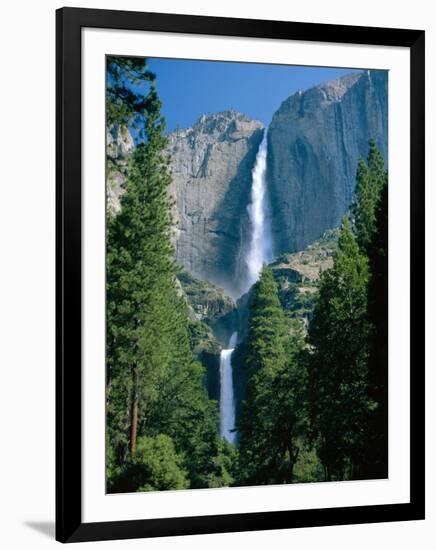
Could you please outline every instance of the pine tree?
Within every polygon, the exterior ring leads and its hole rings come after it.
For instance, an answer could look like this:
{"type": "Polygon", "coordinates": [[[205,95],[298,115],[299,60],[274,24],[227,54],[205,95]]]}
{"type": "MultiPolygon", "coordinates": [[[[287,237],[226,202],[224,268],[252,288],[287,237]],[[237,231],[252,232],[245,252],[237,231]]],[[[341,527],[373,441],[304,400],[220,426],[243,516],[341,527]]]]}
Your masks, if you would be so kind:
{"type": "Polygon", "coordinates": [[[354,229],[358,243],[363,252],[367,254],[372,241],[373,234],[376,230],[377,219],[376,218],[382,190],[387,182],[387,173],[384,166],[384,161],[383,157],[377,148],[374,139],[369,140],[369,151],[366,163],[362,158],[358,164],[356,179],[355,199],[352,208],[352,215],[354,222],[354,229]]]}
{"type": "Polygon", "coordinates": [[[184,489],[189,488],[189,482],[186,471],[183,467],[183,457],[176,453],[173,442],[169,436],[161,434],[155,437],[143,436],[138,439],[138,446],[135,458],[121,468],[117,468],[117,474],[110,479],[109,492],[124,492],[184,489]]]}
{"type": "Polygon", "coordinates": [[[204,385],[204,369],[195,359],[190,345],[187,306],[176,290],[176,270],[172,240],[171,202],[167,190],[170,181],[169,160],[165,154],[164,122],[160,114],[161,103],[152,84],[144,101],[145,109],[142,115],[143,141],[135,148],[118,215],[108,217],[107,256],[107,406],[109,486],[115,490],[125,483],[127,472],[145,471],[137,452],[138,443],[145,437],[159,438],[165,435],[171,442],[160,447],[159,453],[169,450],[172,459],[172,447],[177,455],[175,461],[188,474],[190,487],[207,487],[208,483],[219,484],[220,476],[227,479],[228,475],[220,462],[222,447],[218,432],[217,404],[209,400],[204,385]]]}
{"type": "Polygon", "coordinates": [[[382,189],[376,217],[376,229],[372,237],[369,253],[370,280],[368,291],[368,320],[371,325],[368,366],[368,389],[369,395],[374,404],[368,414],[367,428],[365,437],[366,447],[364,475],[368,478],[386,478],[388,474],[388,189],[386,183],[382,189]]]}
{"type": "Polygon", "coordinates": [[[106,123],[109,128],[115,125],[119,126],[128,127],[133,126],[141,131],[144,113],[149,110],[148,97],[137,87],[146,83],[153,85],[155,81],[155,76],[147,67],[147,58],[140,58],[116,56],[107,56],[106,61],[106,115],[107,119],[106,123]]]}
{"type": "Polygon", "coordinates": [[[220,452],[220,440],[218,430],[219,421],[217,403],[209,400],[204,384],[205,374],[203,366],[195,360],[190,345],[187,306],[178,296],[173,285],[173,292],[167,294],[172,302],[169,320],[160,332],[161,344],[170,351],[169,367],[159,381],[157,397],[150,408],[147,420],[147,428],[150,433],[156,434],[162,432],[169,435],[174,442],[175,448],[185,456],[185,466],[188,471],[192,488],[207,487],[209,478],[217,474],[215,461],[220,452]]]}
{"type": "Polygon", "coordinates": [[[139,424],[149,404],[155,397],[153,389],[168,363],[168,351],[163,346],[160,334],[165,323],[166,298],[171,290],[175,271],[172,258],[170,204],[166,188],[170,181],[168,161],[162,153],[165,142],[163,135],[163,122],[160,116],[160,105],[155,89],[151,86],[147,99],[148,108],[145,114],[145,125],[147,141],[137,146],[135,150],[125,191],[121,199],[121,210],[118,216],[108,218],[107,271],[108,395],[109,401],[108,416],[118,428],[119,444],[123,447],[128,440],[130,454],[134,457],[139,424]],[[112,409],[121,394],[128,401],[121,407],[116,407],[116,414],[112,409]],[[126,435],[126,425],[130,433],[126,435]],[[141,399],[141,411],[138,405],[141,399]]]}
{"type": "Polygon", "coordinates": [[[321,277],[318,298],[308,336],[311,351],[308,359],[311,424],[319,455],[324,467],[326,480],[353,478],[357,476],[364,448],[363,434],[369,405],[367,386],[368,334],[367,309],[368,262],[366,256],[362,254],[351,229],[349,221],[345,217],[341,230],[333,268],[324,272],[321,277]]]}
{"type": "Polygon", "coordinates": [[[364,439],[366,448],[364,464],[361,469],[362,476],[376,478],[387,477],[388,415],[387,405],[388,346],[388,259],[387,255],[388,239],[388,198],[387,185],[388,177],[383,157],[377,148],[374,140],[370,140],[367,163],[360,161],[358,170],[355,201],[352,209],[355,216],[355,233],[362,252],[368,257],[369,265],[368,309],[367,322],[369,327],[368,394],[372,402],[365,427],[364,439]]]}
{"type": "Polygon", "coordinates": [[[293,468],[298,456],[297,438],[300,434],[299,423],[302,413],[301,398],[304,380],[293,359],[294,348],[289,336],[285,317],[278,298],[277,287],[271,269],[264,267],[260,278],[254,288],[254,297],[250,307],[250,314],[244,363],[247,373],[247,382],[246,397],[243,403],[241,418],[239,425],[240,445],[241,482],[245,484],[259,483],[263,484],[291,482],[293,478],[293,468]]]}
{"type": "Polygon", "coordinates": [[[386,477],[387,473],[387,176],[382,155],[371,139],[367,161],[360,160],[357,168],[355,201],[351,208],[352,226],[345,220],[339,241],[339,248],[334,258],[334,267],[322,276],[318,300],[309,330],[310,351],[308,360],[312,431],[325,471],[326,479],[348,479],[386,477]]]}

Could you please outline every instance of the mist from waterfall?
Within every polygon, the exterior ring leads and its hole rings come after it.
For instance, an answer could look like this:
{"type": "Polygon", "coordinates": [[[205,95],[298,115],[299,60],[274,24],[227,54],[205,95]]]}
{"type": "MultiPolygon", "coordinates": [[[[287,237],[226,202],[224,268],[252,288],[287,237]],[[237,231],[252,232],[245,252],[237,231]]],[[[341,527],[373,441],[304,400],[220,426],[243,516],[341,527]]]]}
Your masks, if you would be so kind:
{"type": "Polygon", "coordinates": [[[234,444],[236,440],[236,432],[232,431],[235,427],[235,404],[234,399],[233,376],[231,357],[237,342],[237,332],[234,332],[229,340],[228,349],[222,349],[220,356],[220,431],[221,437],[234,444]]]}
{"type": "Polygon", "coordinates": [[[268,147],[267,138],[267,128],[265,128],[263,138],[260,144],[252,172],[252,183],[250,203],[247,207],[251,228],[250,245],[245,260],[247,271],[245,290],[246,292],[258,279],[263,265],[273,261],[273,256],[271,223],[268,204],[266,172],[267,166],[267,151],[268,147]]]}

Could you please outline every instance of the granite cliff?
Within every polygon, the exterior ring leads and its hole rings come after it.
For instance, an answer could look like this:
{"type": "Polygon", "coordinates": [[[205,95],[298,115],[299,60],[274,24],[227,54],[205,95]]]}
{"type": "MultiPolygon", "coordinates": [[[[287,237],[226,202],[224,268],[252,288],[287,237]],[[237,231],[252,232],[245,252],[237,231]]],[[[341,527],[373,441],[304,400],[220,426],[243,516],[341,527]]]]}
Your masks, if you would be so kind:
{"type": "Polygon", "coordinates": [[[284,101],[274,115],[268,130],[268,183],[272,213],[272,227],[276,254],[301,250],[323,234],[325,230],[339,225],[342,217],[349,208],[353,196],[358,158],[366,157],[368,150],[368,139],[374,138],[383,155],[387,160],[387,71],[366,71],[321,84],[304,92],[298,92],[284,101]]]}
{"type": "MultiPolygon", "coordinates": [[[[251,172],[264,130],[262,123],[251,119],[240,113],[232,110],[203,116],[191,128],[175,131],[169,135],[167,151],[171,158],[172,183],[168,189],[174,200],[175,244],[177,262],[190,273],[200,279],[209,281],[225,289],[230,296],[237,296],[241,293],[237,282],[243,278],[244,267],[243,254],[250,232],[247,207],[251,186],[251,172]]],[[[107,133],[107,185],[108,211],[114,214],[118,212],[129,160],[134,147],[133,141],[127,129],[113,127],[107,133]]]]}
{"type": "Polygon", "coordinates": [[[175,199],[176,243],[176,255],[178,263],[199,279],[205,279],[225,288],[230,295],[237,295],[239,291],[237,283],[245,266],[241,259],[249,232],[246,206],[251,187],[251,172],[263,133],[263,125],[258,121],[251,120],[244,115],[232,110],[201,117],[192,128],[176,131],[169,136],[170,143],[168,149],[171,156],[173,180],[170,190],[175,199]]]}

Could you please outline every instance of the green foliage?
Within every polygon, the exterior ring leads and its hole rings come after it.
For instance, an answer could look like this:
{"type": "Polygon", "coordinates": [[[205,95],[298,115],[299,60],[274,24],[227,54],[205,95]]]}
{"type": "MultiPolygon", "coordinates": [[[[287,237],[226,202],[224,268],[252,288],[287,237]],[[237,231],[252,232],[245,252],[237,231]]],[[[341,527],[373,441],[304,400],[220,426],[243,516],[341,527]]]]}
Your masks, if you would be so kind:
{"type": "Polygon", "coordinates": [[[367,319],[370,329],[369,339],[368,378],[368,393],[373,405],[368,411],[368,416],[363,437],[366,450],[360,470],[361,477],[383,478],[387,477],[388,416],[387,404],[388,398],[387,390],[388,374],[388,216],[388,196],[387,183],[388,177],[383,158],[372,139],[369,144],[369,152],[366,165],[362,163],[362,171],[366,173],[362,181],[357,180],[356,199],[353,209],[355,216],[355,231],[362,252],[366,254],[369,262],[370,278],[368,290],[368,312],[367,319]]]}
{"type": "MultiPolygon", "coordinates": [[[[208,486],[207,482],[209,474],[215,471],[213,463],[214,458],[219,454],[220,441],[217,430],[218,426],[218,413],[216,403],[209,400],[204,385],[204,370],[201,364],[193,360],[186,329],[183,336],[185,340],[182,345],[180,334],[170,348],[177,352],[177,361],[175,367],[169,370],[160,382],[158,398],[149,412],[148,421],[148,429],[152,431],[162,431],[172,437],[178,450],[182,451],[185,455],[185,462],[193,488],[208,486]]],[[[175,331],[177,325],[172,323],[170,330],[175,331]]]]}
{"type": "Polygon", "coordinates": [[[121,200],[121,212],[115,217],[108,217],[107,254],[107,318],[108,426],[111,444],[119,461],[125,459],[128,452],[127,445],[132,443],[129,433],[132,427],[131,408],[135,397],[141,401],[139,425],[146,412],[157,397],[157,384],[171,364],[171,357],[168,348],[170,314],[172,306],[175,302],[173,281],[175,270],[172,259],[173,251],[170,240],[171,221],[169,200],[166,191],[170,178],[167,159],[161,154],[165,142],[162,135],[163,121],[160,116],[160,105],[153,89],[149,94],[150,111],[146,111],[147,142],[138,146],[135,150],[126,184],[126,191],[121,200]]]}
{"type": "Polygon", "coordinates": [[[387,177],[382,156],[371,139],[367,162],[360,161],[358,165],[355,202],[351,208],[353,225],[346,218],[342,226],[333,268],[325,272],[321,277],[317,302],[309,329],[307,358],[309,378],[309,395],[312,437],[323,465],[326,479],[349,479],[386,477],[387,473],[387,177]]]}
{"type": "Polygon", "coordinates": [[[187,473],[183,468],[183,457],[176,453],[173,442],[169,436],[161,434],[154,437],[143,436],[138,439],[136,454],[134,459],[127,462],[121,467],[116,470],[108,481],[108,492],[125,492],[184,489],[189,488],[189,482],[187,478],[187,473]]]}
{"type": "Polygon", "coordinates": [[[316,302],[317,296],[317,289],[314,282],[313,284],[291,283],[286,282],[286,287],[285,284],[279,293],[280,301],[288,317],[292,319],[305,316],[310,318],[316,302]]]}
{"type": "Polygon", "coordinates": [[[234,482],[238,474],[239,463],[238,462],[239,454],[237,448],[224,439],[219,442],[218,454],[212,460],[213,467],[207,476],[207,486],[213,488],[231,486],[234,482]]]}
{"type": "Polygon", "coordinates": [[[191,348],[195,354],[199,355],[204,351],[217,354],[219,353],[219,345],[214,336],[212,329],[205,323],[198,320],[189,320],[189,325],[188,323],[190,342],[191,348]]]}
{"type": "Polygon", "coordinates": [[[374,478],[386,478],[388,474],[388,191],[386,182],[382,189],[377,215],[377,223],[368,252],[371,276],[368,291],[368,319],[371,324],[371,334],[369,342],[368,383],[369,396],[375,405],[369,412],[365,436],[365,446],[367,450],[365,454],[365,464],[362,470],[362,476],[374,478]]]}
{"type": "Polygon", "coordinates": [[[317,454],[316,448],[307,444],[307,440],[300,443],[300,450],[294,469],[294,473],[293,482],[298,483],[317,482],[324,481],[324,470],[321,462],[317,454]]]}
{"type": "Polygon", "coordinates": [[[270,268],[264,267],[260,279],[255,287],[254,296],[250,306],[250,314],[245,356],[245,366],[248,378],[246,394],[239,425],[240,441],[240,482],[246,484],[263,484],[291,482],[293,478],[293,469],[299,453],[298,439],[304,427],[304,401],[305,371],[295,362],[295,357],[301,346],[301,342],[290,337],[284,313],[279,300],[275,281],[270,268]]]}
{"type": "Polygon", "coordinates": [[[370,140],[369,145],[369,151],[367,163],[363,160],[359,161],[357,170],[356,181],[355,201],[352,208],[352,214],[354,221],[354,228],[358,244],[364,252],[368,253],[368,249],[371,243],[377,224],[377,215],[381,193],[383,188],[387,183],[387,173],[384,167],[384,160],[377,148],[374,140],[370,140]]]}
{"type": "Polygon", "coordinates": [[[358,464],[363,450],[362,432],[369,404],[367,387],[368,328],[366,318],[367,310],[368,260],[360,251],[347,218],[344,218],[333,268],[323,273],[320,282],[319,295],[309,332],[309,341],[311,348],[309,359],[309,368],[311,404],[311,416],[313,435],[317,445],[318,454],[325,466],[327,479],[342,479],[353,476],[353,470],[358,464]]]}
{"type": "Polygon", "coordinates": [[[151,72],[147,70],[147,60],[143,58],[138,58],[114,56],[107,56],[106,61],[107,84],[106,87],[106,102],[107,124],[109,128],[114,125],[123,126],[127,127],[132,126],[141,129],[144,113],[152,111],[152,105],[149,104],[150,96],[145,96],[136,90],[135,86],[141,83],[147,82],[153,84],[156,76],[151,72]]]}
{"type": "Polygon", "coordinates": [[[268,267],[264,267],[259,280],[255,286],[254,297],[250,305],[250,314],[247,343],[247,365],[250,375],[254,375],[261,370],[271,372],[281,368],[285,361],[286,323],[278,296],[277,286],[271,271],[268,267]]]}

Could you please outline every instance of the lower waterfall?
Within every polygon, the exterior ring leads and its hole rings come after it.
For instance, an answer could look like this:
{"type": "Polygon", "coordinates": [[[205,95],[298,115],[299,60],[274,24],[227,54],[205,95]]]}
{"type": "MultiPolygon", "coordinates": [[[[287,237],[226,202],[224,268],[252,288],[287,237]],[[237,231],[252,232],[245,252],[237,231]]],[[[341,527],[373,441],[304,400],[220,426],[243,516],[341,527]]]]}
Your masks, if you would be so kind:
{"type": "Polygon", "coordinates": [[[221,350],[220,359],[220,432],[221,436],[231,443],[235,443],[236,439],[235,424],[235,404],[234,399],[233,376],[232,370],[231,357],[237,342],[237,332],[234,332],[229,341],[229,348],[221,350]]]}

